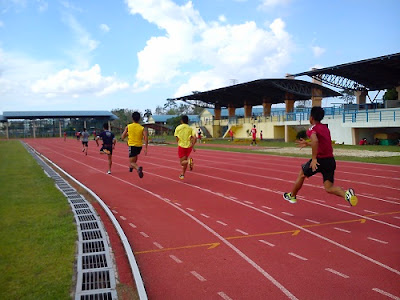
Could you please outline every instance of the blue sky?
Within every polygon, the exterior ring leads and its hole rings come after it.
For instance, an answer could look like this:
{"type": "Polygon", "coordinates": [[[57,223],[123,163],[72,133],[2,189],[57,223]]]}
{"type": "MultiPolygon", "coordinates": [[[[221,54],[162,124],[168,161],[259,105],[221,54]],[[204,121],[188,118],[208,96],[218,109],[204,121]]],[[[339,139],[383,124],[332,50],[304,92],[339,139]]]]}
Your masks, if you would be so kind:
{"type": "MultiPolygon", "coordinates": [[[[123,1],[115,0],[69,0],[0,0],[0,115],[3,111],[50,110],[110,110],[116,108],[138,109],[142,111],[164,105],[166,99],[230,85],[233,79],[239,83],[264,78],[282,78],[287,73],[299,73],[314,67],[325,67],[400,52],[400,0],[337,0],[333,1],[307,0],[130,0],[123,1]]],[[[298,79],[310,80],[307,76],[298,79]]]]}

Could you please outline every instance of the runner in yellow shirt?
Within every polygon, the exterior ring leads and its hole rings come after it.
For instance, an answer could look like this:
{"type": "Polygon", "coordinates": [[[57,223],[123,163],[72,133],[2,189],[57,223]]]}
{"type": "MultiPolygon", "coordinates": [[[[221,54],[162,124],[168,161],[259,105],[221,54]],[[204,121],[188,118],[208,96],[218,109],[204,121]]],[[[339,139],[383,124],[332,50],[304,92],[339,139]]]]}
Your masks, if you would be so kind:
{"type": "Polygon", "coordinates": [[[188,163],[191,171],[193,168],[193,159],[189,157],[192,150],[194,150],[194,146],[196,142],[196,134],[194,130],[187,124],[189,120],[187,115],[183,115],[181,118],[181,124],[176,127],[174,135],[178,143],[178,156],[180,160],[180,163],[182,167],[182,172],[178,179],[183,180],[187,169],[188,163]]]}
{"type": "Polygon", "coordinates": [[[137,172],[140,178],[144,177],[143,176],[143,170],[142,166],[137,165],[138,156],[142,150],[143,144],[143,139],[145,143],[145,147],[144,152],[147,156],[148,138],[147,130],[143,129],[145,128],[139,124],[140,118],[140,112],[133,112],[132,115],[133,123],[127,125],[121,137],[122,141],[128,136],[129,157],[130,164],[129,171],[132,172],[134,168],[137,172]]]}

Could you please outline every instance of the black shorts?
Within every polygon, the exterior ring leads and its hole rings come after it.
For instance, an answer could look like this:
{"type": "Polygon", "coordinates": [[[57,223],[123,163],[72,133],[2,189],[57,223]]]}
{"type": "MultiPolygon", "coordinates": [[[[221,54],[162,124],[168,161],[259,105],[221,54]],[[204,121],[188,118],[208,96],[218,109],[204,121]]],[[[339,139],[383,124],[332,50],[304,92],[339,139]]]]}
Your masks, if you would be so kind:
{"type": "Polygon", "coordinates": [[[142,149],[142,147],[130,146],[129,147],[129,157],[134,157],[140,154],[140,153],[142,149]]]}
{"type": "Polygon", "coordinates": [[[88,141],[82,141],[82,145],[88,147],[88,141]]]}
{"type": "Polygon", "coordinates": [[[108,155],[112,155],[113,149],[112,145],[103,145],[100,150],[100,152],[103,152],[103,149],[105,149],[109,151],[111,153],[108,155]]]}
{"type": "Polygon", "coordinates": [[[317,162],[319,163],[318,168],[314,171],[311,170],[310,164],[312,160],[311,159],[306,163],[302,165],[302,169],[304,174],[306,177],[310,177],[317,173],[321,173],[323,177],[323,181],[324,183],[327,179],[328,180],[333,183],[334,181],[334,174],[336,167],[336,163],[334,157],[329,157],[331,158],[317,158],[317,162]]]}

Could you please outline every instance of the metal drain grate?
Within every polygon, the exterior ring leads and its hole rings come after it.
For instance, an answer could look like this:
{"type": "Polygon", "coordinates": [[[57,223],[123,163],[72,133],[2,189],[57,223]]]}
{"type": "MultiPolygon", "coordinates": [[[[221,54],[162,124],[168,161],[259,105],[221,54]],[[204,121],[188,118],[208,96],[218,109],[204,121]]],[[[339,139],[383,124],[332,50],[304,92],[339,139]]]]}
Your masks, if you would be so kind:
{"type": "Polygon", "coordinates": [[[79,221],[80,222],[91,221],[95,221],[96,219],[94,215],[93,214],[89,215],[77,216],[79,221]]]}
{"type": "Polygon", "coordinates": [[[89,209],[79,209],[81,210],[76,210],[76,214],[79,215],[90,214],[93,212],[89,209]]]}
{"type": "Polygon", "coordinates": [[[99,229],[98,223],[96,222],[90,222],[86,223],[82,223],[81,222],[80,227],[82,231],[84,230],[88,230],[99,229]]]}
{"type": "Polygon", "coordinates": [[[80,300],[112,300],[112,294],[110,293],[99,293],[99,294],[81,295],[81,296],[80,300]]]}
{"type": "Polygon", "coordinates": [[[104,241],[89,241],[87,242],[83,242],[82,245],[82,251],[85,255],[87,253],[104,252],[105,250],[104,241]]]}
{"type": "Polygon", "coordinates": [[[107,235],[102,224],[96,215],[95,211],[89,202],[80,194],[66,181],[43,161],[33,150],[23,143],[25,147],[43,169],[46,175],[52,178],[55,182],[56,186],[66,197],[70,205],[76,221],[79,240],[78,243],[77,266],[77,283],[76,287],[75,300],[117,300],[115,272],[112,265],[112,261],[109,247],[106,239],[107,235]]]}
{"type": "Polygon", "coordinates": [[[109,271],[99,271],[97,272],[88,272],[83,273],[82,282],[82,290],[85,291],[90,290],[111,288],[109,271]]]}
{"type": "Polygon", "coordinates": [[[101,239],[103,238],[102,234],[100,230],[96,230],[92,231],[86,231],[82,232],[82,239],[86,241],[87,240],[101,239]]]}
{"type": "Polygon", "coordinates": [[[77,209],[89,208],[89,206],[85,203],[81,203],[83,204],[74,204],[74,208],[77,209]]]}
{"type": "Polygon", "coordinates": [[[105,254],[96,254],[98,255],[94,255],[82,256],[82,269],[86,270],[88,269],[92,269],[105,268],[108,266],[107,261],[105,254]]]}

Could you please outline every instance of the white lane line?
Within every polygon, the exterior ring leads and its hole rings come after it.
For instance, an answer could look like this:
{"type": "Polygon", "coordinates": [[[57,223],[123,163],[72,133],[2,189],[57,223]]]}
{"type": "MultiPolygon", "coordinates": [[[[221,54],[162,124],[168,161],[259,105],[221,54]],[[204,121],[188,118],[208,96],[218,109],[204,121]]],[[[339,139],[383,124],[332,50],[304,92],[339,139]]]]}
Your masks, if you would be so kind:
{"type": "Polygon", "coordinates": [[[228,196],[228,198],[235,200],[237,200],[237,198],[233,196],[228,196]]]}
{"type": "Polygon", "coordinates": [[[289,253],[288,254],[297,258],[301,260],[307,261],[309,259],[306,258],[291,252],[289,253]]]}
{"type": "Polygon", "coordinates": [[[320,222],[313,220],[309,219],[305,219],[306,221],[316,224],[320,224],[320,222]]]}
{"type": "Polygon", "coordinates": [[[368,210],[364,210],[365,212],[375,214],[380,214],[377,212],[368,210]]]}
{"type": "Polygon", "coordinates": [[[171,259],[172,259],[176,262],[178,263],[182,263],[182,261],[180,259],[173,255],[169,255],[171,259]]]}
{"type": "Polygon", "coordinates": [[[281,213],[289,216],[295,216],[292,214],[287,212],[283,212],[281,213]]]}
{"type": "Polygon", "coordinates": [[[236,231],[244,235],[250,235],[248,233],[239,229],[235,229],[236,231]]]}
{"type": "MultiPolygon", "coordinates": [[[[320,199],[316,199],[314,200],[320,202],[325,203],[325,201],[320,199]]],[[[346,205],[346,207],[347,207],[347,206],[346,205]]]]}
{"type": "Polygon", "coordinates": [[[174,204],[179,206],[183,206],[179,203],[175,202],[174,204]]]}
{"type": "Polygon", "coordinates": [[[219,221],[215,221],[218,223],[224,226],[227,226],[227,224],[223,222],[218,220],[219,221]]]}
{"type": "Polygon", "coordinates": [[[192,212],[196,211],[195,210],[191,208],[185,208],[188,210],[192,212]]]}
{"type": "Polygon", "coordinates": [[[388,242],[377,239],[370,237],[368,237],[368,239],[374,241],[384,244],[388,244],[388,242]]]}
{"type": "Polygon", "coordinates": [[[224,293],[225,292],[219,292],[217,293],[222,299],[227,300],[232,300],[232,298],[231,298],[224,293]]]}
{"type": "Polygon", "coordinates": [[[341,228],[335,227],[334,228],[334,229],[340,231],[348,233],[350,233],[352,232],[341,228]]]}
{"type": "Polygon", "coordinates": [[[400,297],[398,297],[394,295],[382,290],[377,288],[373,288],[372,290],[383,295],[388,297],[392,299],[399,300],[400,300],[400,297]]]}
{"type": "Polygon", "coordinates": [[[210,216],[203,214],[200,215],[206,218],[210,218],[210,216]]]}
{"type": "Polygon", "coordinates": [[[162,245],[156,242],[153,242],[153,243],[157,248],[162,249],[164,248],[162,245]]]}
{"type": "Polygon", "coordinates": [[[346,207],[344,208],[348,208],[351,206],[349,205],[341,204],[337,204],[337,206],[346,207]]]}
{"type": "Polygon", "coordinates": [[[272,208],[266,206],[263,206],[261,207],[269,210],[272,210],[272,208]]]}
{"type": "Polygon", "coordinates": [[[400,219],[400,217],[398,216],[394,216],[395,219],[400,219]]]}
{"type": "Polygon", "coordinates": [[[244,203],[251,204],[251,205],[255,203],[248,201],[243,201],[244,203]]]}
{"type": "Polygon", "coordinates": [[[386,198],[389,200],[400,200],[399,198],[389,197],[386,198]]]}
{"type": "Polygon", "coordinates": [[[141,235],[147,238],[150,236],[146,234],[147,233],[141,232],[140,233],[141,235]]]}
{"type": "Polygon", "coordinates": [[[120,216],[121,219],[125,221],[126,219],[126,217],[122,216],[120,216]]]}
{"type": "Polygon", "coordinates": [[[207,280],[206,279],[198,273],[195,271],[191,271],[190,273],[198,279],[198,280],[203,282],[207,280]]]}
{"type": "Polygon", "coordinates": [[[330,272],[336,275],[340,276],[344,278],[349,278],[349,276],[339,272],[330,268],[326,268],[325,270],[330,272]]]}
{"type": "Polygon", "coordinates": [[[112,210],[113,213],[117,214],[119,213],[115,210],[112,210]]]}
{"type": "Polygon", "coordinates": [[[132,223],[129,223],[129,227],[130,226],[133,228],[137,228],[137,226],[132,223]]]}
{"type": "Polygon", "coordinates": [[[267,245],[271,247],[274,247],[275,245],[264,240],[259,240],[259,242],[260,242],[267,245]]]}

